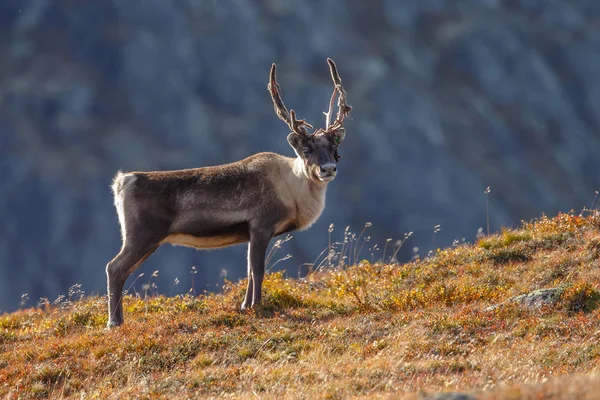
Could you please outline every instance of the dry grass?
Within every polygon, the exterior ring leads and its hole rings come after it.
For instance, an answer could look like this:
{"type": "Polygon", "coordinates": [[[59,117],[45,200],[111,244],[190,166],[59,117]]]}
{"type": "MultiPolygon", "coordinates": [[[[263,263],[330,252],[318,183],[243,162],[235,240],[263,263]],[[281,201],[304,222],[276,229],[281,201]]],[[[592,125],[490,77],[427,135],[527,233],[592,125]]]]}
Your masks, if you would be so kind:
{"type": "Polygon", "coordinates": [[[600,391],[600,380],[594,372],[600,359],[600,312],[597,308],[600,277],[600,216],[563,214],[553,218],[542,218],[517,229],[481,239],[479,243],[439,251],[432,257],[401,265],[361,262],[350,268],[321,270],[304,280],[285,279],[279,272],[266,278],[264,306],[256,311],[238,312],[245,283],[230,284],[224,294],[167,298],[160,296],[143,300],[125,297],[126,324],[118,329],[106,330],[106,298],[90,297],[68,303],[65,308],[48,305],[0,316],[0,397],[10,398],[203,398],[220,397],[243,398],[368,398],[393,397],[422,398],[424,394],[440,391],[470,392],[484,399],[558,399],[591,398],[600,391]],[[565,289],[557,305],[533,310],[509,303],[492,311],[483,311],[486,307],[531,290],[564,284],[565,289]]]}

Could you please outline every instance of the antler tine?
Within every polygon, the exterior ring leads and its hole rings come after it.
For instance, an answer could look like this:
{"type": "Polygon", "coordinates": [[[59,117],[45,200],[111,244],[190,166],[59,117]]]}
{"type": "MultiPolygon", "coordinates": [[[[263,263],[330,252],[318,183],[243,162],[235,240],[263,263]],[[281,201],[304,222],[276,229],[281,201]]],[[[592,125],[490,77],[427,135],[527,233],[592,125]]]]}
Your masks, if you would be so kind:
{"type": "Polygon", "coordinates": [[[273,63],[270,72],[270,78],[268,86],[268,89],[271,95],[274,105],[274,109],[279,118],[288,124],[290,120],[290,115],[281,98],[280,92],[280,88],[276,80],[276,65],[277,64],[273,63]]]}
{"type": "Polygon", "coordinates": [[[296,115],[294,110],[290,110],[290,124],[289,124],[293,131],[297,133],[308,135],[307,128],[313,129],[313,126],[309,123],[305,122],[307,121],[303,119],[298,120],[296,119],[296,115]]]}
{"type": "Polygon", "coordinates": [[[308,136],[307,127],[313,129],[312,125],[303,120],[297,120],[294,110],[288,111],[283,102],[281,96],[281,91],[276,79],[276,64],[273,63],[271,68],[268,89],[271,95],[274,105],[274,109],[279,118],[285,122],[294,132],[304,136],[308,136]]]}
{"type": "Polygon", "coordinates": [[[330,125],[330,120],[331,118],[334,101],[337,93],[337,89],[335,86],[329,103],[328,113],[322,112],[325,116],[325,129],[328,129],[330,125]]]}
{"type": "Polygon", "coordinates": [[[346,104],[346,93],[343,87],[340,76],[335,63],[332,59],[328,58],[327,61],[329,65],[332,78],[334,82],[335,89],[330,103],[330,107],[329,114],[332,112],[331,107],[332,109],[333,100],[337,91],[339,93],[338,104],[338,111],[334,125],[342,125],[345,116],[349,116],[352,107],[346,104]]]}

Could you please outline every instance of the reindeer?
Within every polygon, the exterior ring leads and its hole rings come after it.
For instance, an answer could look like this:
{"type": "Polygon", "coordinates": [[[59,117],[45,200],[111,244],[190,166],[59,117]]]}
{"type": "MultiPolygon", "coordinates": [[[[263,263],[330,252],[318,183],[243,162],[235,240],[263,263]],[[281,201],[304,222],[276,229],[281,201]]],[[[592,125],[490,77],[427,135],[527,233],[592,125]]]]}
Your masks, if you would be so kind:
{"type": "Polygon", "coordinates": [[[247,261],[248,285],[241,309],[259,306],[265,267],[265,254],[270,240],[274,237],[291,231],[307,229],[318,219],[324,209],[327,184],[335,178],[339,159],[338,147],[345,138],[344,119],[351,110],[335,63],[328,58],[334,89],[325,118],[325,127],[309,133],[313,126],[301,119],[297,119],[294,110],[288,112],[281,98],[281,91],[276,79],[276,64],[272,65],[268,87],[277,116],[286,123],[292,131],[286,138],[297,156],[292,158],[273,153],[263,152],[230,164],[172,171],[116,173],[112,187],[122,238],[122,249],[106,266],[108,294],[109,327],[121,325],[123,321],[122,294],[126,279],[161,245],[167,243],[202,249],[211,249],[249,242],[247,261]],[[338,97],[338,111],[334,121],[330,123],[336,94],[338,97]]]}

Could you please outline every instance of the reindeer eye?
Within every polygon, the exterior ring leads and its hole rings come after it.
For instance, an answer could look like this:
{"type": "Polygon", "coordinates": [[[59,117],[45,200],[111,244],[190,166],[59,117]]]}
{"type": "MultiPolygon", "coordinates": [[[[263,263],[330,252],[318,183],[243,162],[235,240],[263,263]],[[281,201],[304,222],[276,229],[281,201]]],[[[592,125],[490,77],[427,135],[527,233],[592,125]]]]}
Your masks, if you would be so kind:
{"type": "Polygon", "coordinates": [[[302,151],[304,152],[302,153],[306,155],[310,154],[310,148],[306,147],[304,147],[302,151]]]}

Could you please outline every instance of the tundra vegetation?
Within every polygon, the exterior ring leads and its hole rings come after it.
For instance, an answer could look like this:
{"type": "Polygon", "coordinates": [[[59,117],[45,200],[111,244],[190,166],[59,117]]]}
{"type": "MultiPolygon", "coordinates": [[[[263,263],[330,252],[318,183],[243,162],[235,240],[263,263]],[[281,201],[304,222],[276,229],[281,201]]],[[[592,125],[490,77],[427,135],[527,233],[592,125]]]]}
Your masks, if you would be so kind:
{"type": "Polygon", "coordinates": [[[404,263],[384,261],[339,262],[345,258],[335,257],[300,279],[286,277],[282,271],[265,275],[263,302],[257,309],[240,311],[239,304],[244,297],[246,282],[225,282],[223,293],[169,297],[154,294],[130,293],[124,297],[123,306],[129,317],[127,324],[117,329],[107,330],[106,296],[80,296],[80,290],[56,303],[42,301],[36,306],[0,316],[0,396],[7,398],[212,398],[377,398],[385,396],[414,399],[436,392],[465,392],[483,399],[568,399],[587,398],[600,389],[600,378],[595,372],[600,356],[599,264],[600,250],[600,213],[586,212],[581,214],[567,213],[523,223],[521,227],[482,237],[475,244],[459,244],[404,263]],[[536,289],[562,287],[556,303],[531,308],[508,299],[536,289]]]}

